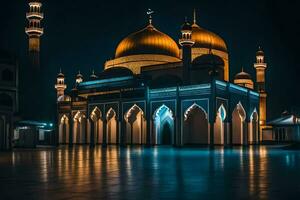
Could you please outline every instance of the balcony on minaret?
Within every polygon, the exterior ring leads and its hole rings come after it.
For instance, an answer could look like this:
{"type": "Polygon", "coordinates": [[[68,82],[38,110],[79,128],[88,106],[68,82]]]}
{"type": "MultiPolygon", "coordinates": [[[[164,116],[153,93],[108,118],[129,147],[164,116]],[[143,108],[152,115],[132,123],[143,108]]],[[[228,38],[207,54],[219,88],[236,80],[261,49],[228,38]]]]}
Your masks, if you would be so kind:
{"type": "Polygon", "coordinates": [[[35,27],[28,27],[30,28],[25,28],[25,31],[27,35],[34,35],[41,36],[42,35],[44,31],[43,28],[35,27]]]}
{"type": "Polygon", "coordinates": [[[44,18],[44,14],[40,12],[34,11],[26,13],[26,17],[27,19],[32,18],[36,18],[42,20],[44,18]]]}

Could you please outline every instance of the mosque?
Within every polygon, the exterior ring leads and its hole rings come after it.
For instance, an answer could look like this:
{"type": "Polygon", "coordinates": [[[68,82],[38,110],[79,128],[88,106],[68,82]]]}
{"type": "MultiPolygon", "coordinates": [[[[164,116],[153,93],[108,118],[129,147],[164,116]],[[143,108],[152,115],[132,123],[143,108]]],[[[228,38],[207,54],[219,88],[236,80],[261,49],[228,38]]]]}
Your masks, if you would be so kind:
{"type": "Polygon", "coordinates": [[[148,21],[144,27],[121,40],[115,51],[115,57],[104,64],[104,70],[97,75],[94,71],[87,79],[79,72],[76,77],[74,86],[70,91],[66,91],[65,77],[61,70],[58,75],[55,86],[57,93],[57,141],[61,144],[88,144],[92,146],[99,144],[104,146],[113,144],[124,145],[172,145],[176,146],[197,145],[239,145],[258,144],[262,139],[261,130],[266,124],[266,107],[265,72],[267,65],[264,58],[264,53],[260,47],[256,53],[256,61],[253,66],[256,70],[256,81],[252,80],[251,76],[243,70],[234,77],[234,83],[230,82],[229,71],[230,69],[228,51],[225,41],[218,35],[203,28],[197,23],[195,11],[193,20],[191,24],[186,20],[181,27],[181,37],[177,41],[159,30],[154,23],[150,12],[148,21]]]}

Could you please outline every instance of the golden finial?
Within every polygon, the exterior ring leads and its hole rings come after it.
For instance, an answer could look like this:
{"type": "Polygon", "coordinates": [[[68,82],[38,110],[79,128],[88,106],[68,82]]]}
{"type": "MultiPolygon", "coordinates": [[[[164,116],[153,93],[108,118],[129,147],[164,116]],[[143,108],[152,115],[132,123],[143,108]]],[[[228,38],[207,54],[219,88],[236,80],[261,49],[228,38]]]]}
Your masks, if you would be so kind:
{"type": "Polygon", "coordinates": [[[194,9],[193,14],[193,24],[196,24],[196,9],[194,9]]]}
{"type": "Polygon", "coordinates": [[[152,25],[152,15],[154,12],[152,9],[148,8],[147,14],[149,17],[149,24],[152,25]]]}

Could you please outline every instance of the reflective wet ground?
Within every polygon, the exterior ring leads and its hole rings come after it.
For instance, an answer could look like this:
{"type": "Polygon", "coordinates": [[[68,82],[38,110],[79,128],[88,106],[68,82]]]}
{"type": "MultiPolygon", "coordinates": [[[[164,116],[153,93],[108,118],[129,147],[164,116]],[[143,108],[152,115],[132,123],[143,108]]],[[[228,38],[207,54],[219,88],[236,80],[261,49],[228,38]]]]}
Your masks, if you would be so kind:
{"type": "Polygon", "coordinates": [[[82,146],[71,149],[64,147],[57,149],[18,150],[12,152],[0,152],[0,199],[300,199],[300,151],[287,151],[269,147],[222,149],[211,150],[205,149],[179,149],[168,147],[146,148],[139,147],[125,148],[109,147],[105,149],[98,147],[92,150],[87,147],[82,146]]]}

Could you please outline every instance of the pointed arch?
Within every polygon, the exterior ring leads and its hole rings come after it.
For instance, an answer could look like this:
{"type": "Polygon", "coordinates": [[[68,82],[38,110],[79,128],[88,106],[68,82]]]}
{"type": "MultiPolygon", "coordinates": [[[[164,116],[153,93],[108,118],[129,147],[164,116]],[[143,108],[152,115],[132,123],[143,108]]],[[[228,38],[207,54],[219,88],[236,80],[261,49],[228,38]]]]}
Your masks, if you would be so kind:
{"type": "Polygon", "coordinates": [[[107,125],[106,123],[107,129],[106,127],[107,132],[107,136],[106,138],[107,144],[116,144],[117,142],[117,115],[114,109],[112,108],[111,108],[107,111],[106,115],[107,125]]]}
{"type": "Polygon", "coordinates": [[[188,108],[187,108],[184,114],[184,119],[185,121],[188,117],[191,111],[195,108],[199,108],[200,109],[205,113],[206,119],[208,119],[208,116],[206,110],[202,107],[196,103],[194,103],[188,108]]]}
{"type": "Polygon", "coordinates": [[[214,126],[214,143],[218,145],[223,145],[225,143],[224,136],[224,129],[225,125],[224,120],[225,120],[227,115],[226,110],[223,104],[221,104],[221,105],[218,109],[216,114],[216,118],[214,126]]]}
{"type": "Polygon", "coordinates": [[[200,106],[198,104],[194,103],[189,108],[188,107],[184,113],[183,136],[183,142],[185,145],[194,144],[207,144],[209,143],[208,132],[208,115],[204,109],[200,106]]]}
{"type": "MultiPolygon", "coordinates": [[[[96,106],[95,106],[90,115],[90,120],[91,118],[90,125],[90,129],[91,131],[91,126],[93,126],[94,135],[93,142],[97,144],[101,144],[103,140],[103,128],[102,113],[98,107],[96,106]]],[[[90,142],[92,142],[92,138],[90,138],[90,142]]]]}
{"type": "Polygon", "coordinates": [[[96,106],[92,111],[90,115],[90,118],[94,121],[95,121],[102,117],[102,114],[99,108],[96,106]]]}
{"type": "Polygon", "coordinates": [[[73,118],[74,123],[73,124],[73,143],[76,143],[81,144],[86,142],[86,117],[82,112],[78,111],[77,111],[73,118]]]}
{"type": "Polygon", "coordinates": [[[174,116],[172,110],[164,104],[163,104],[155,111],[153,115],[154,125],[154,133],[152,136],[152,143],[155,144],[165,144],[167,145],[174,144],[174,116]]]}
{"type": "Polygon", "coordinates": [[[244,129],[244,125],[246,117],[246,113],[244,108],[240,101],[236,106],[232,114],[232,142],[233,144],[237,144],[239,145],[244,144],[244,134],[245,130],[244,129]]]}
{"type": "Polygon", "coordinates": [[[69,119],[65,114],[60,118],[59,123],[59,143],[62,144],[68,144],[69,142],[69,136],[70,128],[69,123],[69,119]]]}
{"type": "Polygon", "coordinates": [[[142,109],[138,106],[135,104],[125,113],[124,118],[126,122],[126,143],[133,144],[142,144],[146,143],[145,126],[146,125],[144,117],[144,113],[142,109]]]}

